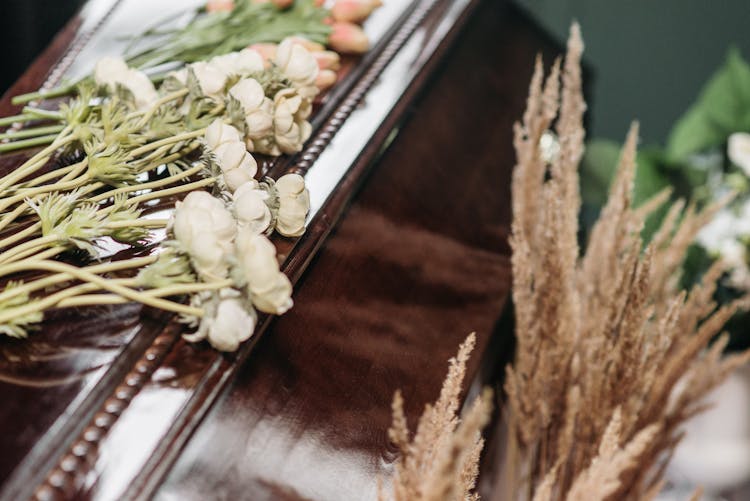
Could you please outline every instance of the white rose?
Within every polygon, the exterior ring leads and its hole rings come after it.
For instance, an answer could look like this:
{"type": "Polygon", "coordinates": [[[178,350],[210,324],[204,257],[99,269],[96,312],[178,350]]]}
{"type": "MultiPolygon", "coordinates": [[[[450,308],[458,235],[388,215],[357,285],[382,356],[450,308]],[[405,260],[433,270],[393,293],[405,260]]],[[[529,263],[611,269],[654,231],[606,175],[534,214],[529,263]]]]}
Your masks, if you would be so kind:
{"type": "Polygon", "coordinates": [[[257,314],[254,308],[241,300],[241,293],[235,289],[226,288],[214,293],[205,292],[194,295],[191,299],[191,305],[203,308],[204,314],[200,321],[198,329],[195,333],[182,336],[190,342],[196,342],[207,339],[214,348],[223,351],[234,351],[238,348],[240,343],[250,338],[254,332],[257,321],[257,314]]]}
{"type": "Polygon", "coordinates": [[[296,90],[291,88],[278,91],[274,99],[274,134],[276,142],[280,150],[285,153],[295,153],[301,151],[304,142],[310,137],[312,130],[311,124],[305,120],[311,113],[311,104],[309,100],[300,96],[296,90]]]}
{"type": "Polygon", "coordinates": [[[215,98],[221,98],[227,78],[223,72],[207,62],[197,62],[189,65],[195,76],[204,95],[215,98]]]}
{"type": "Polygon", "coordinates": [[[251,177],[257,172],[257,164],[253,157],[246,150],[243,142],[227,142],[217,147],[214,152],[223,171],[226,172],[236,169],[242,169],[253,173],[251,177]]]}
{"type": "Polygon", "coordinates": [[[134,69],[130,69],[125,73],[125,78],[121,83],[134,95],[135,103],[137,109],[142,109],[150,107],[159,97],[154,85],[147,75],[140,71],[134,69]]]}
{"type": "Polygon", "coordinates": [[[240,343],[250,338],[254,331],[257,320],[257,316],[254,309],[247,310],[239,299],[224,299],[219,304],[216,310],[215,316],[208,329],[207,338],[211,345],[215,348],[221,351],[236,351],[240,343]]]}
{"type": "Polygon", "coordinates": [[[189,194],[183,202],[178,202],[173,216],[172,229],[175,239],[181,243],[190,256],[195,269],[202,278],[209,281],[225,278],[228,274],[228,268],[227,259],[234,249],[232,243],[236,233],[236,223],[231,213],[224,207],[223,203],[206,192],[200,191],[194,191],[189,194]]]}
{"type": "Polygon", "coordinates": [[[257,308],[261,311],[278,315],[283,314],[293,307],[292,292],[292,286],[287,276],[282,273],[278,273],[271,287],[260,294],[253,294],[253,302],[257,308]]]}
{"type": "Polygon", "coordinates": [[[273,104],[271,100],[266,97],[261,107],[247,114],[245,118],[246,130],[246,134],[249,139],[258,139],[270,135],[273,130],[273,104]]]}
{"type": "Polygon", "coordinates": [[[747,176],[750,176],[750,133],[741,132],[730,134],[728,141],[728,156],[732,163],[740,167],[747,176]]]}
{"type": "Polygon", "coordinates": [[[253,176],[250,171],[242,169],[233,169],[233,170],[223,173],[223,178],[225,183],[231,192],[232,191],[234,193],[240,187],[249,182],[254,181],[253,176]]]}
{"type": "Polygon", "coordinates": [[[238,221],[239,227],[252,233],[259,234],[263,233],[268,227],[272,218],[270,210],[265,202],[269,195],[266,192],[258,188],[258,183],[253,180],[243,184],[235,191],[233,208],[238,221]]]}
{"type": "Polygon", "coordinates": [[[225,123],[220,119],[215,119],[206,130],[205,137],[206,144],[213,150],[225,143],[238,142],[242,141],[242,137],[239,131],[234,127],[225,123]]]}
{"type": "Polygon", "coordinates": [[[282,314],[288,310],[293,304],[291,297],[292,287],[287,277],[279,271],[279,267],[274,246],[264,235],[258,235],[243,229],[238,234],[236,242],[237,255],[240,262],[240,268],[247,283],[248,290],[253,302],[259,310],[269,313],[282,314]]]}
{"type": "Polygon", "coordinates": [[[105,85],[111,87],[124,80],[126,74],[129,70],[128,66],[122,58],[118,57],[107,56],[101,59],[96,63],[94,71],[94,79],[97,85],[105,85]]]}
{"type": "Polygon", "coordinates": [[[234,52],[225,55],[213,57],[209,62],[226,75],[237,75],[241,76],[260,72],[264,70],[264,64],[262,56],[254,50],[250,49],[243,49],[242,51],[234,52]]]}
{"type": "Polygon", "coordinates": [[[262,105],[266,97],[262,86],[257,80],[250,78],[244,78],[239,81],[229,90],[229,94],[233,97],[238,100],[246,114],[259,109],[262,105]]]}
{"type": "Polygon", "coordinates": [[[304,87],[313,85],[318,74],[318,65],[316,59],[312,56],[310,52],[293,38],[288,38],[280,43],[275,55],[275,63],[286,77],[294,83],[296,87],[304,87]]]}
{"type": "Polygon", "coordinates": [[[310,201],[309,192],[305,186],[304,178],[297,174],[288,174],[283,176],[276,182],[275,187],[278,193],[279,199],[279,207],[277,215],[276,230],[281,234],[285,236],[292,237],[300,236],[304,233],[306,219],[310,209],[310,201]]]}

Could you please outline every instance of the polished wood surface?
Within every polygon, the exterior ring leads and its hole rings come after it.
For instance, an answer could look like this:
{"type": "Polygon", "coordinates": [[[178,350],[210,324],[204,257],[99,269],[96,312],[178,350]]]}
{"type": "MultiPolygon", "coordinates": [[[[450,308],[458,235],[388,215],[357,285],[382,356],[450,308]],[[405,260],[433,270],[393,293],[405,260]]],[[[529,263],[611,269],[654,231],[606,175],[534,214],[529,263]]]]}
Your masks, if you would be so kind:
{"type": "Polygon", "coordinates": [[[508,297],[510,282],[507,237],[510,217],[509,180],[514,156],[511,143],[511,125],[522,112],[535,52],[552,49],[520,13],[494,2],[484,2],[411,110],[389,149],[377,160],[373,173],[342,221],[302,279],[296,292],[297,306],[289,315],[276,319],[223,398],[200,427],[157,494],[158,500],[243,499],[335,500],[375,499],[377,478],[388,476],[395,453],[387,438],[393,392],[401,387],[406,401],[409,421],[413,426],[426,403],[436,399],[451,356],[468,333],[476,330],[479,342],[469,369],[470,381],[476,377],[483,354],[489,367],[497,367],[508,354],[488,349],[490,335],[508,336],[509,331],[494,332],[508,297]]]}
{"type": "MultiPolygon", "coordinates": [[[[479,341],[469,374],[476,380],[481,359],[489,367],[506,354],[488,343],[507,301],[510,282],[507,239],[509,218],[509,174],[512,166],[511,123],[521,115],[535,52],[552,46],[521,13],[494,0],[474,3],[445,27],[452,1],[439,1],[418,19],[422,46],[414,62],[415,78],[349,171],[301,241],[277,240],[287,271],[297,281],[294,310],[279,319],[264,318],[259,334],[237,354],[220,355],[205,346],[185,343],[168,317],[136,306],[56,313],[30,341],[0,340],[0,397],[7,403],[0,412],[4,433],[0,463],[0,499],[19,499],[19,493],[35,492],[37,499],[373,499],[377,475],[387,475],[395,453],[386,440],[393,390],[402,387],[412,424],[426,402],[435,399],[449,359],[468,332],[477,331],[479,341]]],[[[359,66],[352,66],[351,78],[319,113],[315,130],[324,133],[387,45],[387,39],[359,66]]],[[[80,21],[75,19],[9,94],[35,89],[69,44],[80,21]]],[[[305,152],[299,157],[265,165],[275,175],[304,164],[305,152]]],[[[12,113],[7,95],[0,103],[2,114],[12,113]]],[[[9,169],[15,160],[4,158],[2,168],[9,169]]]]}

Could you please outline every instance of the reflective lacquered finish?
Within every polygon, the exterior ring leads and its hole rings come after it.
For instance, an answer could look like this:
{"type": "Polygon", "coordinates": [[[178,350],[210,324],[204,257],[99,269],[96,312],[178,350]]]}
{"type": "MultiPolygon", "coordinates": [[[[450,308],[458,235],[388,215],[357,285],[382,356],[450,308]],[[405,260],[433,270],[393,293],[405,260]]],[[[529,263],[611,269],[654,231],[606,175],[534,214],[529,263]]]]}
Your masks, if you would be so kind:
{"type": "MultiPolygon", "coordinates": [[[[396,387],[404,390],[412,423],[426,401],[435,399],[449,357],[469,331],[477,330],[480,342],[469,374],[476,374],[480,357],[493,358],[487,342],[505,303],[509,284],[507,226],[509,219],[508,182],[512,162],[510,124],[521,113],[534,52],[544,45],[537,31],[515,12],[488,0],[470,22],[455,50],[448,49],[473,1],[416,2],[412,14],[423,8],[420,25],[346,122],[356,126],[353,136],[344,126],[308,172],[312,183],[325,164],[345,163],[330,197],[321,199],[307,236],[298,242],[277,240],[287,270],[298,282],[293,311],[278,320],[263,319],[259,335],[234,355],[218,355],[206,346],[183,343],[173,325],[163,329],[167,319],[133,306],[93,312],[88,318],[62,313],[25,348],[1,340],[0,398],[14,403],[0,419],[10,432],[1,441],[0,483],[14,471],[18,492],[3,484],[0,499],[13,499],[42,482],[38,498],[128,499],[155,496],[159,499],[372,499],[376,473],[387,471],[394,454],[386,442],[390,400],[396,387]],[[369,169],[375,168],[351,210],[343,212],[369,169]],[[317,250],[343,213],[343,222],[304,274],[317,250]],[[381,147],[399,132],[386,154],[372,165],[381,147]],[[362,113],[377,117],[361,127],[355,124],[362,113]],[[392,111],[384,107],[383,95],[396,100],[392,111]],[[416,92],[426,85],[428,89],[413,107],[416,92]],[[21,365],[16,362],[21,352],[30,352],[21,365]],[[28,383],[28,377],[52,384],[28,383]],[[363,142],[356,132],[373,138],[363,142]]],[[[378,51],[387,50],[386,40],[370,56],[346,69],[350,76],[321,106],[315,125],[322,135],[336,118],[340,107],[377,64],[378,51]]],[[[75,21],[11,93],[18,93],[38,86],[82,21],[75,21]]],[[[306,161],[304,156],[264,164],[275,175],[306,161]]],[[[10,113],[7,97],[0,104],[0,112],[10,113]]],[[[9,169],[15,161],[4,158],[0,167],[9,169]]]]}
{"type": "MultiPolygon", "coordinates": [[[[295,310],[275,321],[239,373],[227,395],[209,413],[157,493],[156,500],[247,499],[329,500],[376,499],[377,478],[389,474],[395,454],[387,439],[392,395],[397,388],[403,389],[410,424],[415,423],[425,403],[436,399],[450,358],[469,331],[477,331],[478,347],[469,369],[469,380],[478,375],[481,357],[491,368],[508,354],[491,350],[488,343],[506,303],[510,283],[507,240],[509,217],[509,176],[513,161],[511,126],[522,111],[535,52],[548,47],[522,16],[493,2],[486,2],[477,10],[455,47],[447,56],[419,99],[410,108],[409,118],[397,128],[399,134],[377,162],[368,180],[343,219],[298,284],[295,310]]],[[[494,480],[490,476],[485,484],[491,490],[494,480]]]]}

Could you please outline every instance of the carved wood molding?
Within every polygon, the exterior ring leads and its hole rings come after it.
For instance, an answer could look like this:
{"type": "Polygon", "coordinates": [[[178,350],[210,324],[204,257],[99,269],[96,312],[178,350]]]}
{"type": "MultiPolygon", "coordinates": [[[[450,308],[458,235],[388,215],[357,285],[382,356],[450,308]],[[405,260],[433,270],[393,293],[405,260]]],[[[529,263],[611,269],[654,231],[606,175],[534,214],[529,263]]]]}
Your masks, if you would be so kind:
{"type": "MultiPolygon", "coordinates": [[[[18,497],[40,500],[62,500],[77,497],[84,485],[88,474],[95,464],[100,446],[113,426],[142,389],[151,382],[152,375],[181,344],[180,327],[172,322],[157,335],[114,389],[102,395],[102,403],[81,418],[79,430],[70,437],[61,451],[49,451],[53,466],[38,485],[33,483],[22,486],[26,493],[18,497]]],[[[392,61],[436,7],[449,11],[452,2],[448,0],[418,0],[411,5],[399,22],[365,60],[366,66],[353,73],[351,80],[342,84],[342,92],[323,108],[313,124],[317,130],[300,154],[288,159],[277,159],[266,164],[265,172],[277,176],[287,172],[296,172],[305,175],[319,158],[392,61]]],[[[128,490],[126,499],[146,499],[155,489],[195,429],[236,372],[237,367],[247,358],[271,321],[270,317],[261,318],[253,339],[244,345],[236,355],[227,356],[215,353],[210,361],[202,366],[202,376],[192,390],[192,395],[165,438],[151,454],[128,490]]],[[[280,242],[287,257],[282,269],[295,283],[331,230],[352,195],[353,189],[366,170],[366,164],[372,159],[405,108],[400,99],[390,105],[394,110],[387,121],[389,125],[378,132],[352,175],[353,164],[339,182],[347,184],[344,191],[326,203],[327,210],[321,210],[311,222],[308,234],[296,243],[280,242]]],[[[76,37],[47,77],[43,88],[50,88],[56,85],[81,51],[123,0],[115,0],[110,10],[89,30],[76,37]]],[[[412,77],[415,81],[406,82],[404,93],[409,100],[424,83],[424,77],[434,66],[441,50],[445,50],[450,37],[444,32],[440,38],[440,47],[433,47],[412,77]]],[[[477,1],[466,0],[459,13],[462,21],[477,1]]],[[[449,34],[455,36],[460,24],[456,24],[449,34]]],[[[42,469],[50,460],[39,463],[42,469]]],[[[0,494],[2,500],[9,491],[0,494]]]]}

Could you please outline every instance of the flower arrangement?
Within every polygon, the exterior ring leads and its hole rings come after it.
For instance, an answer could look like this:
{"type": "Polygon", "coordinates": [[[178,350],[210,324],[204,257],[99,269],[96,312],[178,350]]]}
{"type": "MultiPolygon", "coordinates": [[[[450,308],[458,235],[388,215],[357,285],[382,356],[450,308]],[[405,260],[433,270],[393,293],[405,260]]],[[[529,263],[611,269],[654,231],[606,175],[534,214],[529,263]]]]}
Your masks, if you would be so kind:
{"type": "MultiPolygon", "coordinates": [[[[750,256],[747,251],[750,239],[750,164],[748,160],[750,93],[750,67],[737,50],[730,50],[725,62],[708,81],[697,100],[675,124],[664,146],[652,145],[637,155],[638,165],[634,188],[636,202],[640,203],[663,189],[675,190],[675,195],[691,199],[694,206],[706,206],[731,198],[698,235],[697,242],[691,247],[683,268],[682,285],[686,287],[696,283],[718,258],[727,263],[729,268],[720,281],[715,297],[724,304],[750,291],[750,256]]],[[[590,141],[582,166],[584,174],[581,180],[584,203],[591,213],[600,207],[609,177],[608,167],[616,158],[617,145],[611,141],[596,139],[590,141]]],[[[730,321],[731,349],[747,347],[746,330],[747,314],[741,313],[730,321]]],[[[647,242],[667,213],[659,210],[647,222],[643,235],[647,242]]]]}
{"type": "Polygon", "coordinates": [[[180,314],[180,320],[196,330],[185,337],[193,342],[205,339],[219,350],[232,351],[253,334],[258,311],[280,315],[292,307],[292,284],[280,270],[275,248],[268,238],[272,232],[291,238],[303,235],[311,201],[303,177],[291,173],[276,179],[256,180],[257,164],[251,153],[275,155],[300,151],[311,130],[308,120],[318,89],[315,85],[320,66],[299,37],[284,39],[270,62],[252,48],[199,61],[166,76],[158,88],[140,71],[118,58],[108,57],[97,62],[92,81],[79,84],[76,97],[55,111],[26,107],[26,118],[57,122],[53,129],[43,124],[27,128],[25,139],[0,144],[0,150],[11,151],[33,145],[43,148],[0,180],[4,195],[0,200],[0,228],[6,236],[0,239],[0,277],[11,278],[20,273],[45,273],[41,278],[9,281],[0,295],[0,333],[22,338],[40,322],[49,308],[122,303],[132,301],[180,314]],[[104,240],[150,251],[145,257],[108,261],[104,240]],[[182,197],[169,218],[157,218],[155,202],[182,197]],[[66,262],[72,250],[95,264],[77,266],[66,262]],[[157,243],[151,232],[158,228],[169,237],[157,243]],[[55,132],[28,138],[34,128],[55,132]],[[170,297],[188,297],[188,305],[174,300],[170,297]]]}

